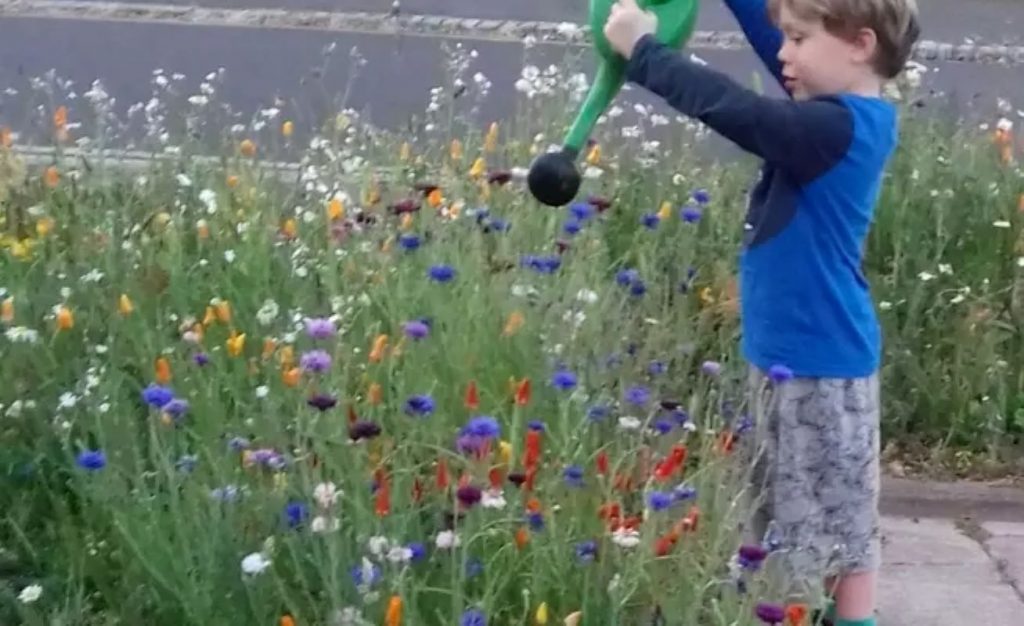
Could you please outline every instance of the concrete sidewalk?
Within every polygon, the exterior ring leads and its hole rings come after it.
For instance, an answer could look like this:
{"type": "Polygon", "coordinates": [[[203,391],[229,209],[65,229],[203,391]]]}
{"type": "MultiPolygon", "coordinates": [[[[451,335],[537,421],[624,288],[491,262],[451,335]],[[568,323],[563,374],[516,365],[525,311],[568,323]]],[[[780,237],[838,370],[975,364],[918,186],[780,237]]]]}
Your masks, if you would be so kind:
{"type": "Polygon", "coordinates": [[[883,488],[883,564],[879,593],[879,625],[884,626],[940,626],[969,624],[980,626],[1019,626],[1024,624],[1024,491],[961,483],[941,484],[889,480],[883,488]]]}

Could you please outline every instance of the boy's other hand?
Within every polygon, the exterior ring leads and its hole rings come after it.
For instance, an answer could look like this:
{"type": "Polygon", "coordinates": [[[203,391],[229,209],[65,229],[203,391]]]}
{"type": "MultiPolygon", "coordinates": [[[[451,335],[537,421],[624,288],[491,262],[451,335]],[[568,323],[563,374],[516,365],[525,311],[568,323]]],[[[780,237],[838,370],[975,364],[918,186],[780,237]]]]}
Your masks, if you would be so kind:
{"type": "Polygon", "coordinates": [[[628,59],[637,43],[644,35],[655,33],[657,28],[657,17],[652,13],[641,9],[635,0],[618,0],[612,6],[604,30],[604,35],[613,49],[624,57],[628,59]]]}

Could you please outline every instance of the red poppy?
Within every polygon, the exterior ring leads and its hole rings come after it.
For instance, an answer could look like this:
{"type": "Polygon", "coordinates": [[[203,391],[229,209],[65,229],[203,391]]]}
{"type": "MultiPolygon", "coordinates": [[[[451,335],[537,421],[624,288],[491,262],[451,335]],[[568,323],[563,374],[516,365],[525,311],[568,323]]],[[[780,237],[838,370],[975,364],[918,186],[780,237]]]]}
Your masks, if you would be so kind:
{"type": "Polygon", "coordinates": [[[607,453],[602,449],[598,454],[596,459],[597,473],[602,476],[607,474],[609,467],[609,462],[607,453]]]}
{"type": "Polygon", "coordinates": [[[470,381],[465,393],[464,404],[467,409],[472,410],[477,410],[479,406],[478,388],[475,381],[470,381]]]}

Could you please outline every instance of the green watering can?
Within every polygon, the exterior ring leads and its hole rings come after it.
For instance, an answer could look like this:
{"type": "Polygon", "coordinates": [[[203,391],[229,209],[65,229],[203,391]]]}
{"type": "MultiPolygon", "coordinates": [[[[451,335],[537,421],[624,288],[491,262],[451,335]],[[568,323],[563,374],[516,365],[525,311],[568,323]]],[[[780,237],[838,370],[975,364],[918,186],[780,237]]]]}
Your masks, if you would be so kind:
{"type": "MultiPolygon", "coordinates": [[[[540,155],[532,164],[527,179],[529,189],[536,199],[546,205],[555,207],[567,204],[576,196],[582,181],[575,162],[600,117],[611,103],[625,82],[626,60],[612,49],[603,32],[614,0],[589,0],[589,23],[594,44],[600,63],[592,86],[565,139],[561,150],[540,155]]],[[[655,38],[670,47],[679,47],[692,35],[698,11],[698,0],[637,0],[640,6],[656,15],[659,20],[655,38]]]]}

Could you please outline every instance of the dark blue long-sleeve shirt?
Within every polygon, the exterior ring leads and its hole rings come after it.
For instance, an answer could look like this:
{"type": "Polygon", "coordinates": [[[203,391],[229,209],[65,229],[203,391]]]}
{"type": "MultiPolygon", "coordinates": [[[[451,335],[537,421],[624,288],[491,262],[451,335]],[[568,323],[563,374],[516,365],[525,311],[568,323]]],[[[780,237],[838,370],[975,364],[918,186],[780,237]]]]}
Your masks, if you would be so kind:
{"type": "MultiPolygon", "coordinates": [[[[882,99],[839,93],[801,101],[760,96],[715,70],[693,62],[647,35],[638,42],[627,66],[627,79],[664,98],[671,107],[700,121],[764,161],[761,177],[750,194],[740,261],[740,289],[743,354],[750,362],[763,369],[782,364],[804,377],[855,378],[873,374],[880,365],[881,336],[868,284],[861,267],[863,250],[885,168],[897,140],[896,108],[882,99]]],[[[773,75],[782,76],[776,56],[783,37],[768,20],[763,0],[728,0],[746,33],[773,75]]]]}

